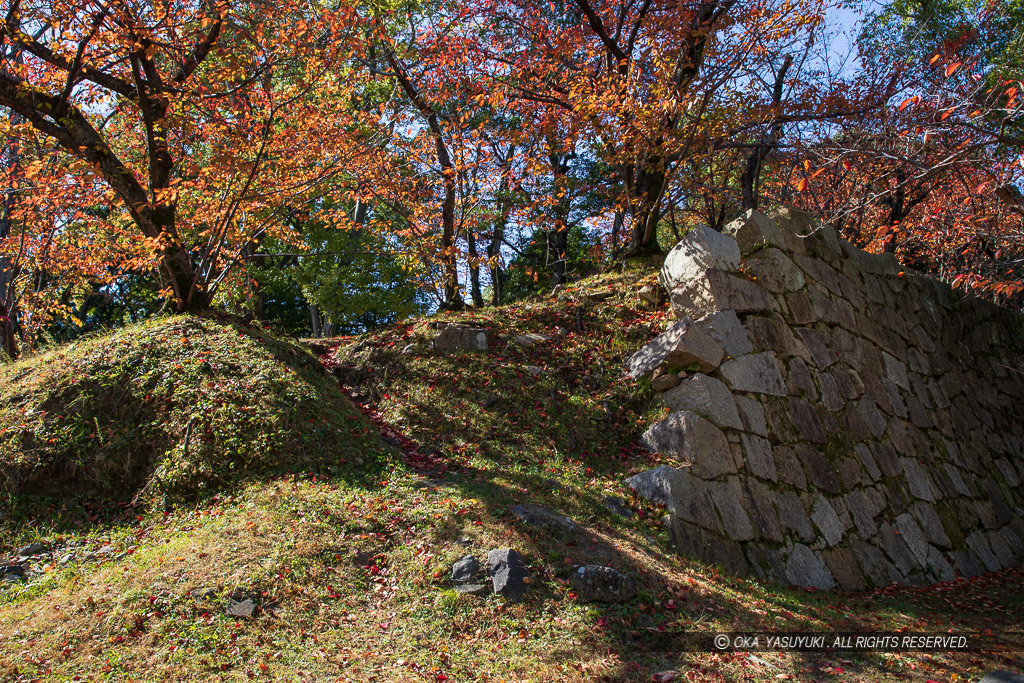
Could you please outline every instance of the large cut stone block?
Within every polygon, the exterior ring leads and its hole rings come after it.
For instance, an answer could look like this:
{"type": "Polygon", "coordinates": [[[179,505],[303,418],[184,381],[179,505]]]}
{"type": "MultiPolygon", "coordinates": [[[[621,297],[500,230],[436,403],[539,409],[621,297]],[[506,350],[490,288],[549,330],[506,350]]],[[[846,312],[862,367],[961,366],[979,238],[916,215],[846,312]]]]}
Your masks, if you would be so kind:
{"type": "Polygon", "coordinates": [[[722,474],[736,472],[736,467],[729,444],[723,432],[709,421],[692,412],[681,411],[672,414],[649,428],[642,436],[642,442],[653,452],[670,455],[690,464],[694,475],[709,480],[722,474]]]}
{"type": "Polygon", "coordinates": [[[786,579],[796,586],[828,590],[835,587],[836,583],[831,572],[820,555],[803,544],[796,544],[786,563],[786,579]]]}
{"type": "Polygon", "coordinates": [[[723,233],[734,238],[738,244],[740,250],[745,254],[764,245],[780,247],[785,247],[785,239],[777,224],[771,219],[756,210],[748,210],[741,217],[726,225],[723,229],[723,233]]]}
{"type": "Polygon", "coordinates": [[[729,360],[721,366],[719,371],[733,391],[767,394],[777,396],[786,396],[787,392],[781,366],[773,353],[769,351],[756,354],[750,354],[729,360]]]}
{"type": "Polygon", "coordinates": [[[779,307],[775,299],[763,288],[753,281],[732,275],[722,270],[711,269],[705,272],[704,276],[672,289],[670,299],[674,313],[680,318],[687,316],[698,318],[714,312],[731,309],[738,313],[745,313],[761,311],[777,311],[779,307]]]}
{"type": "Polygon", "coordinates": [[[696,477],[687,470],[664,465],[657,468],[640,473],[627,479],[625,483],[640,496],[658,504],[664,505],[672,514],[678,523],[692,524],[716,533],[724,533],[724,528],[716,512],[708,487],[708,483],[696,477]]]}
{"type": "Polygon", "coordinates": [[[683,239],[669,251],[659,275],[660,283],[669,291],[701,278],[708,269],[733,270],[738,268],[741,256],[736,240],[731,237],[715,231],[704,225],[699,225],[685,235],[683,239]]]}
{"type": "Polygon", "coordinates": [[[723,357],[722,347],[699,325],[687,318],[678,322],[633,355],[627,362],[630,376],[634,379],[647,376],[662,365],[673,365],[683,367],[697,365],[701,372],[710,372],[717,368],[723,357]]]}
{"type": "Polygon", "coordinates": [[[676,468],[664,464],[656,468],[639,473],[628,478],[625,483],[640,496],[657,504],[668,506],[684,489],[683,473],[676,468]]]}
{"type": "Polygon", "coordinates": [[[811,511],[810,517],[825,538],[829,545],[835,545],[842,540],[843,534],[843,527],[834,509],[824,497],[819,496],[816,501],[811,511]]]}
{"type": "Polygon", "coordinates": [[[724,310],[707,315],[697,321],[698,325],[704,328],[713,339],[720,344],[725,354],[730,357],[737,357],[753,351],[753,346],[747,333],[734,310],[724,310]]]}
{"type": "Polygon", "coordinates": [[[674,388],[659,395],[660,400],[673,411],[690,411],[703,417],[719,427],[742,430],[743,426],[733,396],[724,383],[717,379],[701,374],[695,374],[687,378],[674,388]]]}
{"type": "Polygon", "coordinates": [[[734,541],[748,541],[754,539],[754,528],[742,504],[743,500],[743,493],[737,477],[730,477],[728,481],[720,482],[707,482],[709,493],[722,521],[726,536],[734,541]]]}
{"type": "Polygon", "coordinates": [[[794,262],[779,249],[769,248],[752,254],[743,265],[743,271],[754,278],[760,284],[773,293],[778,294],[799,290],[805,285],[806,281],[804,275],[794,262]]]}

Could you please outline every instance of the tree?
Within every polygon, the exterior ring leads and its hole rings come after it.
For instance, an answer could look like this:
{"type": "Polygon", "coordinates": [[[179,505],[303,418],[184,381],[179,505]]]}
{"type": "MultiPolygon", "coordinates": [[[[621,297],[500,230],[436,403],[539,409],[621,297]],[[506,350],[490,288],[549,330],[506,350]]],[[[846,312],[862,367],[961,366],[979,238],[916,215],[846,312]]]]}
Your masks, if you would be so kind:
{"type": "Polygon", "coordinates": [[[1024,86],[1024,62],[1017,29],[1024,18],[1024,4],[1014,1],[952,3],[899,0],[887,4],[869,18],[859,44],[864,64],[875,73],[888,71],[898,76],[898,93],[877,116],[845,125],[793,154],[779,171],[782,185],[797,185],[800,204],[831,221],[849,239],[866,248],[896,252],[907,264],[934,273],[955,284],[986,292],[1006,302],[1018,301],[1024,292],[1024,231],[1018,187],[1024,156],[1024,135],[1021,131],[1024,108],[1018,93],[1024,86]]]}
{"type": "MultiPolygon", "coordinates": [[[[750,138],[760,138],[757,147],[767,150],[774,146],[773,135],[757,135],[766,120],[774,119],[773,132],[786,121],[835,117],[850,113],[855,107],[836,92],[822,90],[818,81],[791,78],[785,112],[780,111],[782,98],[758,88],[760,73],[769,70],[785,80],[788,67],[780,68],[788,53],[809,40],[824,15],[825,4],[771,0],[721,0],[677,2],[643,0],[610,2],[576,0],[563,9],[538,0],[512,0],[485,3],[494,35],[481,50],[486,54],[482,61],[497,97],[511,97],[546,105],[570,123],[565,126],[593,147],[594,154],[614,169],[621,194],[620,208],[632,218],[627,255],[660,252],[657,234],[667,193],[684,168],[721,150],[743,148],[750,152],[750,138]]],[[[751,179],[761,162],[754,160],[751,179]]]]}
{"type": "Polygon", "coordinates": [[[351,21],[346,11],[326,12],[313,2],[268,3],[261,0],[238,2],[174,0],[165,2],[10,0],[0,32],[0,106],[18,115],[75,161],[67,169],[83,184],[99,179],[119,206],[134,227],[134,241],[151,252],[174,311],[206,311],[220,283],[239,262],[245,243],[266,232],[285,229],[287,213],[302,207],[354,152],[340,136],[320,136],[319,128],[348,113],[342,105],[349,80],[335,77],[351,21]]]}

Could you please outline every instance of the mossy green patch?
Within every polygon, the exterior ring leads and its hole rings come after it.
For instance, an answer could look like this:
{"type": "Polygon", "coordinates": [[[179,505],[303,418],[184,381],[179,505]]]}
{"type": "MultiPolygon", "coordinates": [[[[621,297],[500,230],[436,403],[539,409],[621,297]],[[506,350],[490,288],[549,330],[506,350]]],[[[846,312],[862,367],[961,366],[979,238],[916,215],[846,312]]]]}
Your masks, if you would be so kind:
{"type": "Polygon", "coordinates": [[[300,346],[268,334],[259,327],[195,317],[162,318],[82,340],[0,369],[0,492],[7,495],[132,498],[142,492],[179,498],[200,495],[239,478],[287,468],[343,467],[357,457],[370,462],[388,450],[313,355],[300,346]]]}

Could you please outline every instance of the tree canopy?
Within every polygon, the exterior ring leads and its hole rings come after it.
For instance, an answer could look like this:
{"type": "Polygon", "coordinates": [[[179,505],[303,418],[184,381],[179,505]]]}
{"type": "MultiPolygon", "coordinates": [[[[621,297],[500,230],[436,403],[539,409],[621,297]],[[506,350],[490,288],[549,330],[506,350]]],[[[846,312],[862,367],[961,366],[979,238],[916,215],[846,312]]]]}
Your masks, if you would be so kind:
{"type": "Polygon", "coordinates": [[[697,222],[719,228],[743,210],[787,203],[814,211],[863,248],[894,251],[909,264],[1005,302],[1019,303],[1024,287],[1024,200],[1019,189],[1023,169],[1021,0],[946,2],[903,0],[854,7],[825,0],[576,0],[562,4],[527,0],[343,1],[333,8],[309,0],[221,2],[217,0],[3,0],[0,36],[0,180],[4,189],[0,233],[0,317],[4,352],[11,357],[44,330],[139,317],[161,309],[204,312],[212,307],[312,327],[314,332],[354,330],[416,310],[484,305],[563,282],[617,258],[659,253],[697,222]],[[856,15],[856,40],[840,39],[856,15]]]}

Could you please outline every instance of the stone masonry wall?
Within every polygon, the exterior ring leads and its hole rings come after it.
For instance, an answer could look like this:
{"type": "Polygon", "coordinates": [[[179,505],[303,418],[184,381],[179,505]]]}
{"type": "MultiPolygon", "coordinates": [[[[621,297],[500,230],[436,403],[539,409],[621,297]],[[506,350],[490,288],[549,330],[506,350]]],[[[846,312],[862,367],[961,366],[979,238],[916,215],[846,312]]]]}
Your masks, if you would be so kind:
{"type": "Polygon", "coordinates": [[[950,289],[947,285],[902,268],[892,256],[861,252],[805,213],[784,209],[769,217],[751,211],[719,233],[702,226],[690,232],[668,255],[660,277],[679,322],[629,359],[632,378],[648,377],[671,413],[644,433],[645,445],[684,464],[677,468],[665,466],[632,477],[627,483],[640,494],[668,506],[671,541],[687,556],[724,565],[728,571],[804,586],[853,590],[896,583],[926,584],[1008,567],[1024,561],[1024,318],[1019,314],[950,289]]]}

